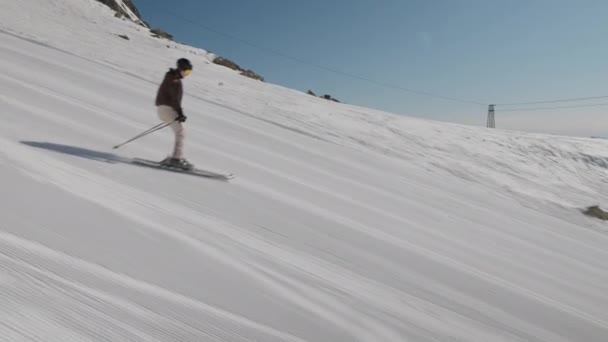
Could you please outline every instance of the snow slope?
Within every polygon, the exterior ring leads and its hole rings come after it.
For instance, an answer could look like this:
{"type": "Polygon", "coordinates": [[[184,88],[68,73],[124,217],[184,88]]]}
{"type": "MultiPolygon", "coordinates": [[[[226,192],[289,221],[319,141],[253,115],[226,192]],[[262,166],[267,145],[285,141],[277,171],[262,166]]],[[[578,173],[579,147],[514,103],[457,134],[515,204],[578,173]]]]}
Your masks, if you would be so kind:
{"type": "Polygon", "coordinates": [[[608,241],[606,224],[580,215],[580,208],[594,204],[608,206],[608,141],[528,134],[424,121],[322,100],[278,86],[256,82],[208,62],[214,57],[205,51],[150,37],[144,27],[114,18],[110,10],[91,0],[3,0],[0,16],[0,100],[4,119],[0,127],[0,173],[2,177],[0,232],[0,341],[604,341],[608,340],[608,241]],[[166,69],[182,56],[193,59],[195,71],[186,81],[187,155],[199,167],[234,172],[238,178],[226,183],[129,165],[130,157],[162,159],[171,148],[170,131],[155,133],[114,152],[110,147],[157,123],[153,102],[156,88],[166,69]],[[116,37],[127,33],[129,41],[116,37]]]}

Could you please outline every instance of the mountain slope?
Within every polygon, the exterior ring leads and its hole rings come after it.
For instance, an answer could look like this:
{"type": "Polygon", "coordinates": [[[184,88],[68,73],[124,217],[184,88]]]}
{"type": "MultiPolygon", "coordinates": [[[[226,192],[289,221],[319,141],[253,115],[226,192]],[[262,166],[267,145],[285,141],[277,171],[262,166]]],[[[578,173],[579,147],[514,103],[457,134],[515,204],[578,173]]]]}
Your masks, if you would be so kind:
{"type": "Polygon", "coordinates": [[[204,51],[151,38],[143,27],[114,18],[111,11],[94,0],[8,0],[0,14],[0,98],[5,114],[0,130],[0,171],[4,179],[1,195],[0,250],[0,336],[8,341],[96,341],[100,340],[169,341],[605,341],[608,336],[608,281],[606,225],[580,215],[579,208],[592,204],[608,205],[608,145],[606,141],[489,130],[401,117],[367,109],[331,103],[295,91],[246,79],[227,69],[208,63],[213,57],[204,51]],[[188,158],[201,167],[234,172],[238,178],[226,183],[138,167],[129,163],[131,157],[162,159],[171,148],[170,131],[161,131],[114,151],[110,147],[157,123],[152,100],[163,73],[182,55],[194,60],[194,74],[184,81],[188,158]],[[116,34],[129,34],[130,42],[117,38],[116,34]]]}

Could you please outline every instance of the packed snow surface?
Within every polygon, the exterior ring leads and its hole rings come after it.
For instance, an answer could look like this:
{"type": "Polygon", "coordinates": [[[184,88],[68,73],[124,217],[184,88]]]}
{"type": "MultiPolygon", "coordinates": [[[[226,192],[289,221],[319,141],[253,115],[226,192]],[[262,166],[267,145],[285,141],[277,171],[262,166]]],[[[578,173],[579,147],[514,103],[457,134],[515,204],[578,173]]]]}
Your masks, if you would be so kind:
{"type": "Polygon", "coordinates": [[[591,205],[608,206],[608,141],[502,131],[415,119],[319,99],[290,89],[251,80],[210,62],[214,56],[203,50],[152,37],[146,28],[114,17],[110,9],[92,0],[2,0],[0,15],[0,177],[0,341],[586,341],[608,342],[608,240],[606,223],[581,215],[581,209],[591,205]],[[229,183],[132,165],[129,158],[163,159],[171,149],[171,131],[156,132],[114,151],[111,147],[158,123],[153,101],[157,87],[167,69],[181,56],[194,62],[194,73],[184,80],[188,159],[201,168],[237,174],[229,183]]]}

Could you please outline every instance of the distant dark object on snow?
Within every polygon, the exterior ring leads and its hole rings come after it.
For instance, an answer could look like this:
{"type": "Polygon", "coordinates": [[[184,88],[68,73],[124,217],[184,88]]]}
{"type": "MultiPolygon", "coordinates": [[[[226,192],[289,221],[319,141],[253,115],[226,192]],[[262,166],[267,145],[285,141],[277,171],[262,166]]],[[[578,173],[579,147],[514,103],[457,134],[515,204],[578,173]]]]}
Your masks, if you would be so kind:
{"type": "Polygon", "coordinates": [[[264,78],[260,75],[251,70],[245,70],[247,71],[243,71],[239,74],[256,80],[258,80],[264,82],[264,78]]]}
{"type": "Polygon", "coordinates": [[[236,71],[244,71],[239,65],[229,59],[218,56],[213,61],[213,63],[229,68],[236,71]]]}
{"type": "MultiPolygon", "coordinates": [[[[340,101],[328,94],[324,94],[326,95],[319,96],[318,97],[321,98],[331,101],[339,103],[341,103],[340,101]]],[[[311,90],[308,90],[306,93],[309,95],[317,97],[315,93],[311,90]]]]}
{"type": "Polygon", "coordinates": [[[592,206],[588,208],[587,209],[584,213],[585,214],[589,216],[597,218],[603,220],[608,221],[608,212],[604,211],[598,206],[592,206]]]}
{"type": "Polygon", "coordinates": [[[126,35],[118,35],[118,37],[120,37],[126,40],[130,40],[128,36],[126,35]]]}
{"type": "Polygon", "coordinates": [[[150,32],[153,33],[153,37],[158,38],[165,38],[169,40],[173,40],[173,36],[170,34],[160,29],[156,28],[157,29],[151,29],[150,32]]]}
{"type": "Polygon", "coordinates": [[[330,95],[326,94],[322,96],[321,97],[321,98],[332,101],[340,103],[340,101],[335,98],[334,98],[330,95]]]}

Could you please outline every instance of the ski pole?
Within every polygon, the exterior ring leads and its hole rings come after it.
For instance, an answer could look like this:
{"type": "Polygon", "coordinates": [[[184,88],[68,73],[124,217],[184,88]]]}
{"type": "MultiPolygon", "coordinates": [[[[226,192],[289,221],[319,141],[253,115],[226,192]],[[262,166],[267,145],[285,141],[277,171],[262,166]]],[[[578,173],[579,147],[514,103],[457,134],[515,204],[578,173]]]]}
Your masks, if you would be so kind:
{"type": "Polygon", "coordinates": [[[173,121],[168,123],[164,122],[158,124],[145,131],[126,141],[113,147],[113,149],[116,149],[126,144],[156,131],[164,128],[172,124],[175,120],[173,121]]]}

